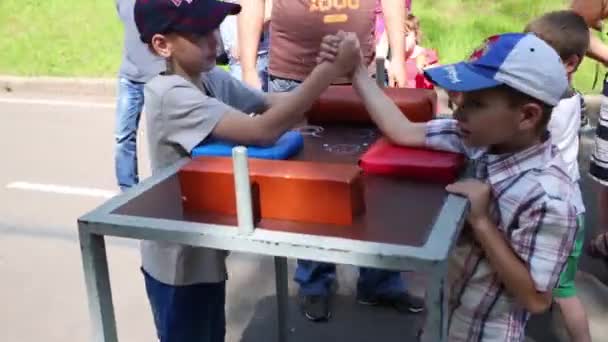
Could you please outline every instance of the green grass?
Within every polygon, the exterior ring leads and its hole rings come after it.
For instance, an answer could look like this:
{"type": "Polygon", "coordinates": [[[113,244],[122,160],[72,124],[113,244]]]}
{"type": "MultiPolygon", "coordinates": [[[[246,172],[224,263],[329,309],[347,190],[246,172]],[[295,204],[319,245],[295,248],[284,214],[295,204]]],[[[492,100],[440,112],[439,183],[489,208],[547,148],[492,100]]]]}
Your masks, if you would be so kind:
{"type": "MultiPolygon", "coordinates": [[[[114,0],[0,0],[0,74],[7,74],[31,76],[37,75],[110,77],[115,75],[119,66],[122,47],[122,28],[114,6],[114,0]]],[[[505,31],[520,31],[529,20],[549,10],[566,7],[566,0],[501,0],[497,1],[477,0],[413,0],[413,12],[420,17],[424,36],[424,45],[438,50],[442,63],[455,62],[465,57],[487,36],[505,31]]],[[[593,82],[595,63],[587,60],[575,77],[575,86],[584,91],[590,91],[593,82]]]]}
{"type": "Polygon", "coordinates": [[[0,73],[30,76],[35,75],[70,76],[110,76],[115,75],[120,62],[120,56],[122,48],[122,29],[114,5],[114,0],[0,0],[0,53],[0,73]]]}

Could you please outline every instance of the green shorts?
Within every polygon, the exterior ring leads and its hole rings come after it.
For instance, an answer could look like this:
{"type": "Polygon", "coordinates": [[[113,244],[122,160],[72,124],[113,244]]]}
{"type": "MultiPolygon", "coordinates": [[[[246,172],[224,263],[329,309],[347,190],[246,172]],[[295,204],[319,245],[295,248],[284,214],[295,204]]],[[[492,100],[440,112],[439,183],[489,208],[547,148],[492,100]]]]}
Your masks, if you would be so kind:
{"type": "Polygon", "coordinates": [[[571,254],[568,256],[566,264],[560,276],[557,287],[553,291],[553,296],[557,298],[569,298],[576,295],[575,277],[577,272],[579,260],[581,255],[584,241],[584,215],[578,215],[577,220],[579,227],[575,240],[571,254]]]}

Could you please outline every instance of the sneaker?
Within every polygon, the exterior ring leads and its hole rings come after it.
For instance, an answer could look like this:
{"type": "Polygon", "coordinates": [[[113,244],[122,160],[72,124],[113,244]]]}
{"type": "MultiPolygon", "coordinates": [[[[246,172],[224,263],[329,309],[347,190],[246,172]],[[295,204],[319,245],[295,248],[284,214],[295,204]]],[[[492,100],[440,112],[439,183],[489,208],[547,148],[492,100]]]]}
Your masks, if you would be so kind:
{"type": "Polygon", "coordinates": [[[407,293],[403,293],[395,296],[381,296],[370,298],[358,297],[357,299],[358,303],[363,305],[380,306],[389,306],[395,308],[398,312],[403,313],[419,313],[424,311],[424,302],[421,298],[414,297],[407,293]]]}
{"type": "Polygon", "coordinates": [[[329,320],[331,316],[331,312],[329,306],[329,297],[316,295],[317,296],[300,296],[300,308],[305,317],[309,320],[315,322],[320,322],[329,320]]]}

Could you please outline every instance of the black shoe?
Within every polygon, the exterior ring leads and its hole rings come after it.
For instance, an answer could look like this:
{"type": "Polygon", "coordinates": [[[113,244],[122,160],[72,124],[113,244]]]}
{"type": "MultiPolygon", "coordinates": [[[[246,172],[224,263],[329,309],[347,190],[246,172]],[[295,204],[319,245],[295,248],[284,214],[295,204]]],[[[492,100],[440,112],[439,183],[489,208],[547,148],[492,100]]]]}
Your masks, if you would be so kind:
{"type": "Polygon", "coordinates": [[[317,296],[300,296],[300,308],[305,317],[309,320],[315,322],[320,322],[329,320],[331,316],[331,312],[329,306],[329,296],[317,296]]]}
{"type": "Polygon", "coordinates": [[[403,293],[395,296],[379,296],[371,298],[366,298],[358,296],[357,300],[359,304],[365,305],[382,306],[389,306],[395,308],[398,312],[403,313],[419,313],[424,311],[424,302],[422,299],[412,296],[407,293],[403,293]]]}

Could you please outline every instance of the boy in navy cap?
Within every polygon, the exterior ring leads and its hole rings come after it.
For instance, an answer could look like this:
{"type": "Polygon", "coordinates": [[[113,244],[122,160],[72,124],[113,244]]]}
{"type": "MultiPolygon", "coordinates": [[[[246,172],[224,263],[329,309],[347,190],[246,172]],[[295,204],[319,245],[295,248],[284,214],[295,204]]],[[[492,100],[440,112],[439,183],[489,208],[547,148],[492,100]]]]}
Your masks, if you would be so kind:
{"type": "MultiPolygon", "coordinates": [[[[449,341],[524,341],[526,324],[530,314],[544,312],[552,303],[552,291],[557,284],[579,228],[577,218],[582,202],[579,187],[572,181],[547,129],[553,107],[558,104],[568,88],[566,71],[557,52],[534,34],[511,33],[491,37],[474,53],[469,61],[428,69],[424,73],[437,85],[449,91],[462,92],[462,102],[454,114],[455,119],[434,120],[427,123],[411,123],[374,83],[361,66],[353,75],[353,84],[373,119],[388,138],[398,145],[424,147],[462,153],[472,160],[473,177],[447,186],[448,191],[466,196],[471,201],[468,223],[449,260],[449,341]]],[[[321,60],[333,60],[335,46],[340,42],[340,36],[329,36],[324,39],[321,60]]]]}
{"type": "MultiPolygon", "coordinates": [[[[338,77],[344,76],[361,62],[357,40],[349,33],[339,46],[335,62],[319,64],[301,86],[293,93],[268,96],[243,84],[215,66],[218,35],[217,29],[226,16],[240,12],[240,5],[213,0],[137,0],[135,7],[135,19],[142,41],[148,44],[152,51],[166,60],[166,72],[153,78],[145,86],[147,129],[153,173],[189,155],[194,147],[209,137],[227,140],[246,145],[269,145],[295,124],[303,119],[303,115],[321,93],[338,77]]],[[[217,342],[225,340],[225,283],[226,279],[225,252],[171,243],[144,241],[142,245],[142,260],[147,293],[150,301],[160,342],[217,342]]]]}

